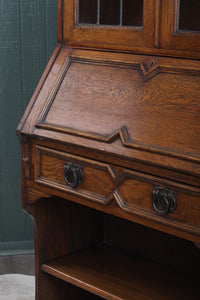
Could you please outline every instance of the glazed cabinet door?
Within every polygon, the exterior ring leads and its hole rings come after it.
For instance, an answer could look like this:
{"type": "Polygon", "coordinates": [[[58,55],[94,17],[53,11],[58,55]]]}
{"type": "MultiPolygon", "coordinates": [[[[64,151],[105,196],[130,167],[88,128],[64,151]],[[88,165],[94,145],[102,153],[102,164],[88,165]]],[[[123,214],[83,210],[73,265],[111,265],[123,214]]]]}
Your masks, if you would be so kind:
{"type": "Polygon", "coordinates": [[[160,35],[160,44],[161,48],[181,51],[185,51],[200,52],[200,0],[161,0],[160,35]]]}
{"type": "Polygon", "coordinates": [[[68,45],[97,48],[120,50],[133,50],[141,48],[154,48],[155,6],[155,0],[64,0],[64,15],[63,36],[65,44],[68,45]]]}

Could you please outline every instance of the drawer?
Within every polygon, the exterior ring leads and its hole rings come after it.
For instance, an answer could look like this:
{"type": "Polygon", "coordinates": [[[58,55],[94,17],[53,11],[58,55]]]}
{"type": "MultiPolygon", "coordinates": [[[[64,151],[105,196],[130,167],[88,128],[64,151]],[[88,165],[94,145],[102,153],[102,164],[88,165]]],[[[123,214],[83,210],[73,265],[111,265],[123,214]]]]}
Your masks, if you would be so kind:
{"type": "Polygon", "coordinates": [[[120,176],[115,181],[116,186],[114,196],[120,207],[127,212],[150,219],[157,222],[170,225],[171,226],[191,232],[200,234],[200,188],[195,187],[149,175],[124,169],[120,176]]]}
{"type": "Polygon", "coordinates": [[[126,218],[128,213],[132,215],[133,222],[135,216],[158,223],[166,225],[199,235],[200,233],[200,188],[176,182],[136,171],[121,168],[97,161],[36,145],[35,156],[35,170],[34,179],[36,182],[68,193],[106,206],[113,200],[117,203],[117,207],[121,211],[120,215],[126,218]]]}
{"type": "Polygon", "coordinates": [[[105,205],[113,199],[114,185],[113,179],[114,175],[114,172],[110,166],[106,164],[74,155],[40,146],[36,146],[35,159],[36,163],[35,168],[34,180],[38,183],[61,190],[80,197],[100,203],[105,205]]]}

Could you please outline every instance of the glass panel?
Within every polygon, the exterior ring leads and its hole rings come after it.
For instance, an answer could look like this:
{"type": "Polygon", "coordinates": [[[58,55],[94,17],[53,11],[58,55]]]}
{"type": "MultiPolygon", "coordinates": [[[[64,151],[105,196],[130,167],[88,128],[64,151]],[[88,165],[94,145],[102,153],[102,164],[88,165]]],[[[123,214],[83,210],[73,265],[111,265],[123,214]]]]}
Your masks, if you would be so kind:
{"type": "Polygon", "coordinates": [[[97,1],[99,0],[79,0],[79,23],[88,24],[97,24],[97,1]]]}
{"type": "Polygon", "coordinates": [[[101,0],[100,3],[100,24],[109,25],[119,25],[120,23],[120,0],[101,0]]]}
{"type": "Polygon", "coordinates": [[[200,0],[179,0],[179,30],[194,31],[200,31],[200,0]]]}
{"type": "Polygon", "coordinates": [[[79,0],[78,14],[79,18],[79,24],[93,24],[102,25],[135,26],[142,26],[143,22],[143,0],[79,0]]]}
{"type": "Polygon", "coordinates": [[[143,24],[143,0],[123,0],[123,4],[122,19],[122,25],[129,26],[142,26],[143,24]]]}

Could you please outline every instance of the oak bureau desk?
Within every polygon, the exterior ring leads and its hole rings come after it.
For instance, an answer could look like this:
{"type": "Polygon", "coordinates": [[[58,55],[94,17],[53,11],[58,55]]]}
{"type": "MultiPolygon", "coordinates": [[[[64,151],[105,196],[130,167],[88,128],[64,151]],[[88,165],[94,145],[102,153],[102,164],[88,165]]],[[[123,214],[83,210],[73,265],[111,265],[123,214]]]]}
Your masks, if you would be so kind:
{"type": "Polygon", "coordinates": [[[200,1],[171,0],[58,0],[58,44],[47,66],[17,130],[21,145],[22,159],[22,207],[31,216],[34,224],[35,237],[36,299],[53,300],[110,299],[114,300],[177,299],[200,299],[200,86],[200,1]]]}

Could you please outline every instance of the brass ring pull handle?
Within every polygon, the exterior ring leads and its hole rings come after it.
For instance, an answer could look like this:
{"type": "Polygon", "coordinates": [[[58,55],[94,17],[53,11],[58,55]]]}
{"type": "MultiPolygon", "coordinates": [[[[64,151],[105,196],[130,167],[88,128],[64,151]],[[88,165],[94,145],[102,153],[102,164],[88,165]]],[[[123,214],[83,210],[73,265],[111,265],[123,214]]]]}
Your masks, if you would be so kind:
{"type": "Polygon", "coordinates": [[[176,206],[175,192],[165,188],[161,187],[154,187],[154,189],[152,195],[152,205],[155,212],[160,215],[166,215],[171,212],[175,210],[176,206]]]}
{"type": "Polygon", "coordinates": [[[64,166],[64,179],[66,183],[69,187],[75,188],[76,187],[83,182],[83,177],[82,166],[75,164],[74,164],[70,162],[66,162],[64,166]]]}

